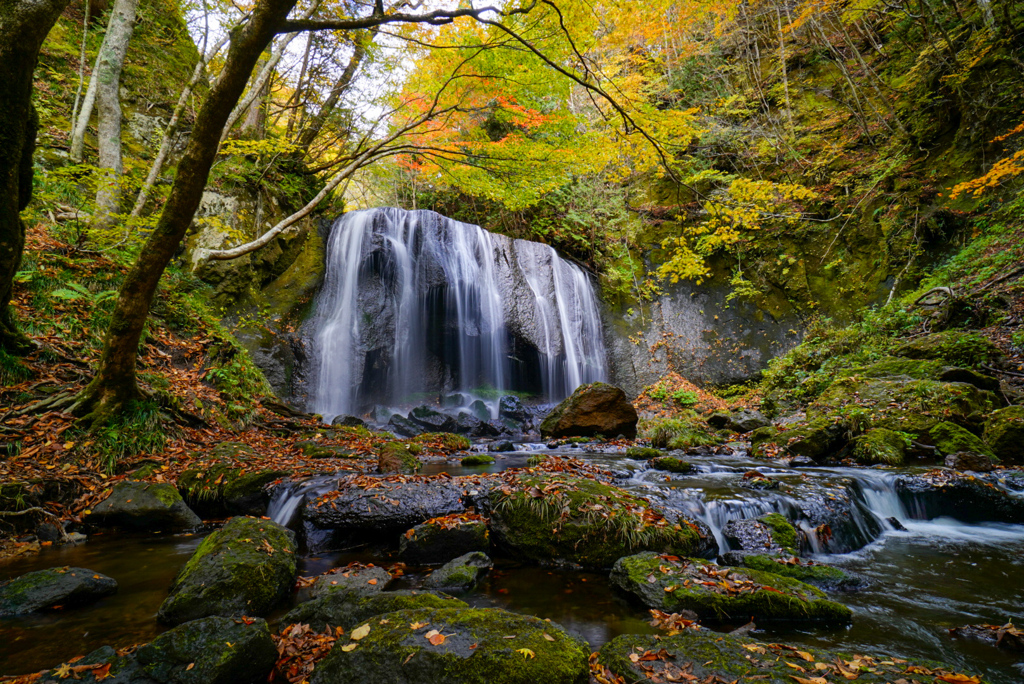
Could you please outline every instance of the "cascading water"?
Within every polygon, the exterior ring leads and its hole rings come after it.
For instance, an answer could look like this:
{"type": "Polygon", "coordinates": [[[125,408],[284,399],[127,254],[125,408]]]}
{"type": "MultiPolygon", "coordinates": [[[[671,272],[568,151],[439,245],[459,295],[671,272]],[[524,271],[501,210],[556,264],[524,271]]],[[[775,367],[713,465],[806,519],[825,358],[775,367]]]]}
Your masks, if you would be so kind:
{"type": "Polygon", "coordinates": [[[473,392],[477,388],[539,390],[549,401],[564,398],[582,383],[606,379],[605,353],[597,301],[589,278],[581,268],[558,257],[551,247],[492,234],[479,227],[448,219],[433,212],[383,208],[347,213],[336,222],[328,244],[327,273],[313,325],[317,371],[312,409],[330,420],[333,416],[357,412],[368,403],[392,405],[418,400],[417,395],[447,391],[473,392]]]}

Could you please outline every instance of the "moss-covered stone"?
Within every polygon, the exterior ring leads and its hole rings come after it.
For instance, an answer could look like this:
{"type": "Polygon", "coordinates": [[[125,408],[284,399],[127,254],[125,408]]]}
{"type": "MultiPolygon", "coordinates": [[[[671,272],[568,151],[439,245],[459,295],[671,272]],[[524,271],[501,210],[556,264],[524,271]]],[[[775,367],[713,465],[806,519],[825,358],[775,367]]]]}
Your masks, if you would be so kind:
{"type": "Polygon", "coordinates": [[[755,554],[744,555],[742,564],[746,567],[801,581],[819,587],[826,586],[831,587],[849,579],[848,574],[839,568],[793,557],[787,558],[755,554]]]}
{"type": "Polygon", "coordinates": [[[675,457],[667,456],[659,456],[650,460],[649,465],[652,469],[681,474],[693,473],[696,469],[693,465],[686,461],[675,457]]]}
{"type": "Polygon", "coordinates": [[[677,524],[669,524],[658,510],[652,507],[648,501],[621,489],[584,478],[535,475],[527,475],[491,493],[491,530],[496,542],[522,559],[541,563],[564,562],[595,568],[608,568],[620,557],[643,550],[650,550],[683,555],[702,555],[713,549],[713,543],[697,526],[682,520],[677,524]]]}
{"type": "Polygon", "coordinates": [[[885,357],[868,365],[842,369],[837,372],[837,378],[853,378],[857,377],[875,379],[905,379],[938,380],[946,364],[938,360],[915,359],[900,357],[885,357]]]}
{"type": "Polygon", "coordinates": [[[931,428],[928,433],[928,439],[936,448],[943,457],[960,452],[971,452],[993,457],[994,455],[987,445],[979,438],[959,425],[947,422],[941,422],[931,428]]]}
{"type": "Polygon", "coordinates": [[[20,615],[47,609],[56,606],[71,606],[96,600],[117,591],[117,582],[111,578],[88,569],[76,567],[57,567],[31,572],[0,583],[0,616],[20,615]]]}
{"type": "Polygon", "coordinates": [[[670,612],[693,611],[703,620],[782,621],[813,622],[831,625],[842,625],[850,622],[852,613],[847,607],[831,601],[817,588],[796,580],[760,570],[725,568],[703,561],[647,552],[622,558],[617,561],[610,576],[612,584],[637,599],[646,606],[670,612]]]}
{"type": "Polygon", "coordinates": [[[473,466],[490,465],[495,463],[495,457],[484,454],[472,454],[461,458],[461,465],[469,467],[473,466]]]}
{"type": "Polygon", "coordinates": [[[331,593],[345,593],[363,596],[381,593],[392,580],[391,574],[384,568],[371,565],[339,568],[332,572],[322,575],[315,581],[311,594],[315,598],[331,593]]]}
{"type": "Polygon", "coordinates": [[[768,526],[772,540],[776,545],[790,553],[794,553],[798,547],[798,535],[796,529],[791,522],[779,513],[772,513],[758,518],[758,522],[768,526]]]}
{"type": "Polygon", "coordinates": [[[750,438],[751,444],[751,454],[756,457],[763,457],[765,454],[765,447],[775,443],[777,438],[780,433],[779,429],[773,426],[755,429],[751,434],[750,438]]]}
{"type": "Polygon", "coordinates": [[[414,473],[420,469],[421,463],[410,450],[408,445],[401,442],[394,441],[385,443],[378,449],[377,470],[381,473],[397,472],[402,473],[414,473]]]}
{"type": "Polygon", "coordinates": [[[807,457],[817,461],[826,460],[834,456],[844,445],[845,432],[841,425],[831,419],[821,418],[797,425],[785,431],[777,434],[776,441],[782,443],[790,453],[807,457]]]}
{"type": "Polygon", "coordinates": [[[350,649],[341,639],[316,667],[311,680],[312,684],[393,684],[400,681],[409,684],[537,684],[585,684],[588,680],[589,647],[569,635],[557,624],[497,609],[449,609],[405,610],[394,612],[364,623],[370,631],[350,649]],[[425,636],[433,630],[441,631],[445,639],[435,645],[425,636]]]}
{"type": "Polygon", "coordinates": [[[183,624],[160,635],[149,644],[140,648],[135,656],[146,674],[159,682],[178,684],[253,684],[266,681],[277,658],[277,652],[266,621],[261,619],[239,620],[221,617],[208,617],[183,624]]]}
{"type": "Polygon", "coordinates": [[[194,528],[202,524],[201,520],[185,503],[173,484],[125,481],[115,484],[108,498],[96,505],[84,518],[84,522],[93,526],[152,531],[180,531],[194,528]]]}
{"type": "Polygon", "coordinates": [[[420,564],[443,563],[473,551],[488,552],[490,545],[490,537],[486,522],[482,519],[466,519],[466,516],[449,516],[415,526],[406,532],[400,539],[399,554],[408,563],[420,564]]]}
{"type": "Polygon", "coordinates": [[[874,428],[859,436],[853,441],[852,450],[853,456],[856,461],[864,465],[883,464],[893,466],[900,466],[904,464],[908,439],[906,434],[884,428],[874,428]]]}
{"type": "Polygon", "coordinates": [[[429,608],[467,608],[468,604],[445,594],[421,591],[401,590],[362,596],[335,592],[301,604],[287,614],[283,620],[284,624],[307,624],[316,631],[322,631],[326,626],[340,627],[348,631],[357,624],[376,615],[402,610],[429,608]]]}
{"type": "MultiPolygon", "coordinates": [[[[627,682],[660,681],[691,681],[683,673],[697,681],[756,682],[760,684],[792,684],[798,677],[808,682],[844,682],[853,677],[867,684],[886,684],[899,681],[923,681],[909,669],[913,666],[925,667],[936,674],[953,674],[952,670],[940,663],[862,655],[852,655],[802,646],[793,648],[774,643],[764,643],[707,630],[687,629],[680,633],[669,636],[623,634],[609,642],[599,651],[599,664],[627,682]],[[653,659],[630,658],[646,654],[665,654],[653,659]],[[806,653],[812,660],[802,657],[806,653]]],[[[972,681],[949,679],[943,681],[972,681]]]]}
{"type": "Polygon", "coordinates": [[[610,438],[621,434],[630,440],[636,437],[638,414],[621,389],[601,382],[596,382],[579,386],[570,396],[561,402],[545,417],[540,427],[541,435],[547,438],[555,438],[576,436],[589,437],[600,435],[610,438]]]}
{"type": "Polygon", "coordinates": [[[453,593],[468,591],[476,586],[493,566],[491,559],[482,552],[473,551],[450,561],[430,574],[424,584],[424,588],[453,593]]]}
{"type": "Polygon", "coordinates": [[[664,453],[659,449],[635,446],[627,448],[625,454],[628,458],[632,458],[642,460],[648,460],[661,457],[664,453]]]}
{"type": "Polygon", "coordinates": [[[352,459],[359,458],[358,454],[345,447],[329,444],[314,440],[305,440],[296,443],[306,457],[315,459],[326,458],[337,458],[352,459]]]}
{"type": "Polygon", "coordinates": [[[295,543],[289,531],[271,521],[245,517],[234,517],[222,528],[206,538],[176,577],[169,596],[158,610],[158,619],[165,624],[176,624],[208,616],[266,615],[289,595],[296,574],[295,543]]]}
{"type": "Polygon", "coordinates": [[[270,500],[269,495],[264,489],[267,484],[290,474],[286,471],[266,469],[251,471],[222,464],[198,469],[188,469],[178,477],[177,486],[179,492],[190,507],[207,515],[231,514],[238,515],[263,515],[270,500]]]}
{"type": "Polygon", "coordinates": [[[434,432],[430,433],[424,433],[412,438],[412,442],[423,443],[431,443],[440,447],[447,451],[462,451],[470,449],[472,445],[470,439],[462,435],[446,432],[434,432]]]}
{"type": "Polygon", "coordinates": [[[1024,463],[1024,406],[1011,406],[993,412],[985,423],[983,436],[994,455],[1006,463],[1013,464],[1019,464],[1024,463]]]}
{"type": "Polygon", "coordinates": [[[949,365],[958,366],[975,367],[992,362],[1002,356],[1002,352],[987,338],[977,333],[970,333],[959,330],[948,330],[920,337],[903,344],[895,350],[895,355],[913,359],[924,359],[941,361],[949,365]]]}

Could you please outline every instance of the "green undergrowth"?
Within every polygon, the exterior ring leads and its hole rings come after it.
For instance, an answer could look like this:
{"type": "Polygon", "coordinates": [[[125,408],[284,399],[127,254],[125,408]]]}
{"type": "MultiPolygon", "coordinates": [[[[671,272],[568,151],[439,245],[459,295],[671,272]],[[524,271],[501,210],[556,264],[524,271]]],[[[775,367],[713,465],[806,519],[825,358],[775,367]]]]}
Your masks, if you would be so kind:
{"type": "Polygon", "coordinates": [[[638,423],[638,433],[639,437],[650,441],[651,446],[657,449],[686,449],[703,446],[720,444],[722,440],[711,430],[700,416],[691,410],[683,410],[676,417],[643,419],[638,423]]]}

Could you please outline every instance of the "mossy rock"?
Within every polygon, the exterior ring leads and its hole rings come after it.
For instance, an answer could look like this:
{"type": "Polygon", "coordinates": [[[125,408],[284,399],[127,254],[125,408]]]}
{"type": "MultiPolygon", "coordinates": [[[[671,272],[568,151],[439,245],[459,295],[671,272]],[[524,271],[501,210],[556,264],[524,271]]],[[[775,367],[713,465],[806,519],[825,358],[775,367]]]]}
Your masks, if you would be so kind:
{"type": "Polygon", "coordinates": [[[477,585],[490,570],[494,566],[491,560],[485,553],[474,551],[454,559],[439,568],[429,575],[424,584],[424,588],[452,593],[469,591],[477,585]]]}
{"type": "Polygon", "coordinates": [[[939,380],[939,376],[948,365],[938,360],[915,359],[900,357],[885,357],[868,365],[841,369],[835,374],[839,378],[863,378],[892,380],[900,379],[939,380]]]}
{"type": "Polygon", "coordinates": [[[72,606],[93,601],[116,592],[118,585],[114,579],[87,569],[76,567],[57,567],[31,572],[0,583],[0,616],[22,615],[59,606],[72,606]]]}
{"type": "Polygon", "coordinates": [[[789,552],[794,552],[798,547],[798,534],[796,529],[792,523],[779,513],[772,513],[758,518],[759,522],[765,525],[769,528],[772,541],[781,548],[789,552]]]}
{"type": "Polygon", "coordinates": [[[532,467],[538,466],[544,462],[549,456],[545,454],[535,454],[528,457],[527,462],[527,466],[532,467]]]}
{"type": "Polygon", "coordinates": [[[357,624],[374,616],[401,610],[441,608],[468,608],[468,604],[447,595],[424,591],[398,590],[363,596],[336,592],[302,603],[287,614],[283,620],[284,624],[307,624],[316,631],[322,631],[326,626],[339,627],[349,630],[357,624]]]}
{"type": "Polygon", "coordinates": [[[208,617],[188,622],[166,632],[138,650],[136,657],[145,673],[159,682],[172,682],[176,684],[253,684],[266,681],[277,659],[277,650],[265,619],[239,620],[221,617],[208,617]]]}
{"type": "Polygon", "coordinates": [[[696,468],[687,461],[675,457],[667,456],[660,456],[651,459],[648,463],[650,468],[679,474],[686,474],[695,472],[696,468]]]}
{"type": "Polygon", "coordinates": [[[185,470],[178,478],[177,487],[184,500],[194,509],[210,515],[264,515],[270,500],[269,494],[265,490],[266,485],[278,479],[286,477],[290,474],[286,471],[265,469],[249,472],[241,468],[235,468],[228,465],[217,465],[206,468],[185,470]]]}
{"type": "Polygon", "coordinates": [[[731,520],[722,528],[722,533],[731,548],[749,552],[762,553],[795,554],[798,546],[798,535],[794,526],[780,514],[772,513],[757,519],[747,519],[731,520]]]}
{"type": "Polygon", "coordinates": [[[296,575],[295,544],[291,532],[271,521],[245,517],[234,517],[225,526],[205,539],[176,577],[169,596],[158,610],[158,619],[165,624],[176,624],[209,616],[266,615],[289,595],[296,575]]]}
{"type": "Polygon", "coordinates": [[[401,442],[394,441],[383,444],[378,450],[377,471],[381,473],[391,473],[396,472],[409,474],[414,473],[420,469],[421,463],[410,450],[408,445],[401,442]]]}
{"type": "Polygon", "coordinates": [[[598,655],[599,664],[627,682],[664,681],[692,681],[680,674],[695,677],[694,681],[757,682],[761,684],[793,684],[796,677],[803,677],[804,681],[845,682],[848,678],[843,672],[866,684],[887,684],[898,681],[923,681],[908,668],[917,665],[939,673],[952,674],[951,670],[940,663],[861,655],[857,656],[807,647],[792,648],[775,643],[770,644],[707,630],[686,629],[681,633],[669,636],[627,634],[617,637],[603,646],[598,655]],[[630,658],[648,653],[661,654],[665,656],[652,659],[630,658]],[[816,663],[821,663],[825,669],[817,669],[816,663]]]}
{"type": "Polygon", "coordinates": [[[923,336],[910,341],[897,348],[894,353],[898,356],[914,359],[938,360],[950,365],[972,367],[991,364],[1003,355],[996,345],[982,335],[975,333],[968,333],[958,330],[950,330],[923,336]]]}
{"type": "Polygon", "coordinates": [[[399,554],[406,562],[416,564],[445,563],[452,559],[473,551],[486,552],[490,547],[490,533],[484,520],[459,520],[460,516],[450,516],[418,525],[407,531],[400,539],[399,554]]]}
{"type": "Polygon", "coordinates": [[[419,443],[433,443],[439,445],[446,451],[464,451],[470,449],[472,445],[470,439],[464,436],[452,433],[444,432],[440,433],[425,433],[415,436],[411,441],[419,443]]]}
{"type": "Polygon", "coordinates": [[[664,455],[663,454],[662,450],[653,448],[633,446],[635,447],[628,447],[625,453],[626,457],[641,460],[648,460],[658,458],[664,455]]]}
{"type": "Polygon", "coordinates": [[[579,386],[572,394],[550,411],[541,424],[540,433],[544,438],[581,437],[591,437],[602,435],[610,438],[621,434],[629,439],[635,439],[638,416],[635,409],[628,400],[623,390],[603,382],[596,382],[579,386]]]}
{"type": "MultiPolygon", "coordinates": [[[[101,681],[107,684],[156,684],[154,680],[145,673],[134,654],[119,656],[114,648],[110,646],[103,646],[91,652],[72,663],[66,663],[70,667],[88,664],[94,667],[83,672],[76,672],[78,679],[68,680],[79,682],[83,684],[94,684],[101,681]],[[93,672],[101,672],[102,679],[97,677],[93,672]],[[104,666],[109,666],[104,671],[104,666]]],[[[65,672],[63,666],[45,673],[40,681],[45,683],[66,681],[69,677],[61,677],[65,672]]]]}
{"type": "Polygon", "coordinates": [[[469,467],[476,466],[490,465],[495,463],[495,457],[484,454],[472,454],[461,458],[461,465],[469,467]]]}
{"type": "Polygon", "coordinates": [[[928,433],[928,441],[932,443],[943,457],[960,452],[970,452],[982,454],[994,458],[994,454],[982,439],[976,436],[961,426],[947,422],[941,422],[931,428],[928,433]]]}
{"type": "Polygon", "coordinates": [[[352,567],[340,568],[332,572],[319,576],[315,581],[311,594],[315,598],[331,593],[344,593],[362,596],[371,595],[382,592],[392,580],[392,575],[385,569],[374,565],[364,567],[352,567]]]}
{"type": "Polygon", "coordinates": [[[907,448],[907,434],[883,428],[874,428],[859,436],[853,441],[853,457],[859,463],[866,465],[881,464],[893,466],[900,466],[904,464],[907,448]]]}
{"type": "Polygon", "coordinates": [[[370,630],[361,640],[345,643],[340,639],[329,654],[316,666],[311,679],[312,684],[396,684],[537,684],[587,684],[589,646],[566,633],[558,624],[497,609],[447,609],[400,610],[363,623],[370,630]],[[445,639],[436,646],[425,636],[433,630],[439,630],[445,639]]]}
{"type": "Polygon", "coordinates": [[[307,458],[317,459],[326,458],[335,458],[352,459],[361,457],[357,453],[345,447],[329,444],[314,440],[305,440],[296,443],[295,446],[299,447],[307,458]]]}
{"type": "Polygon", "coordinates": [[[713,549],[713,541],[697,526],[683,520],[678,524],[669,524],[648,501],[621,489],[586,478],[559,476],[529,475],[491,492],[491,529],[495,542],[519,558],[540,563],[568,563],[593,568],[608,568],[620,557],[643,550],[651,550],[684,555],[703,555],[713,549]]]}
{"type": "Polygon", "coordinates": [[[777,434],[776,440],[784,446],[790,453],[810,458],[816,461],[824,461],[836,455],[845,445],[845,431],[841,425],[830,419],[821,418],[798,425],[777,434]]]}
{"type": "Polygon", "coordinates": [[[765,446],[776,443],[780,430],[772,425],[754,430],[751,434],[750,438],[751,446],[751,455],[757,457],[763,457],[765,453],[765,446]]]}
{"type": "Polygon", "coordinates": [[[847,607],[829,600],[819,589],[799,581],[776,574],[753,569],[724,568],[705,561],[647,552],[622,558],[616,562],[610,576],[611,583],[649,607],[671,612],[690,610],[707,621],[751,620],[757,623],[776,621],[817,623],[829,625],[844,625],[850,623],[852,614],[847,607]]]}
{"type": "Polygon", "coordinates": [[[110,496],[95,506],[84,518],[84,522],[90,526],[152,531],[181,531],[195,528],[202,524],[202,520],[187,506],[175,486],[168,483],[134,482],[125,481],[114,485],[110,496]]]}
{"type": "Polygon", "coordinates": [[[819,587],[833,587],[849,579],[849,575],[840,568],[791,557],[787,558],[758,554],[751,554],[743,556],[742,565],[748,568],[790,578],[819,587]]]}
{"type": "Polygon", "coordinates": [[[1006,463],[1013,464],[1024,464],[1024,406],[1011,406],[993,412],[985,423],[983,435],[993,454],[1006,463]]]}
{"type": "Polygon", "coordinates": [[[857,378],[848,378],[835,381],[829,389],[807,408],[808,420],[834,420],[856,414],[858,424],[864,428],[883,428],[915,435],[923,435],[940,422],[968,423],[972,414],[987,414],[999,407],[1000,401],[995,394],[966,383],[953,382],[949,383],[926,380],[877,380],[857,378]]]}

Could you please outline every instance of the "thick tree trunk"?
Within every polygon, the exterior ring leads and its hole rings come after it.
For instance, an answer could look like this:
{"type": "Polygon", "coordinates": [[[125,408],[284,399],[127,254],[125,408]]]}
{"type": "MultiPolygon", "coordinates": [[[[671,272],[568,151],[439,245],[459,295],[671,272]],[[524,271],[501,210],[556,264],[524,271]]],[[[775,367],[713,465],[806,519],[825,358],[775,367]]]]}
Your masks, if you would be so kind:
{"type": "Polygon", "coordinates": [[[96,198],[96,209],[92,223],[93,230],[105,230],[113,227],[121,200],[120,179],[123,172],[121,149],[121,129],[122,117],[119,94],[121,73],[135,23],[138,0],[116,0],[108,25],[107,33],[97,60],[97,68],[92,77],[97,83],[98,138],[100,178],[96,198]]]}
{"type": "Polygon", "coordinates": [[[0,347],[12,353],[23,353],[31,347],[29,341],[18,329],[10,305],[15,274],[20,265],[25,241],[25,226],[19,215],[31,199],[32,183],[32,159],[38,122],[32,102],[33,76],[41,44],[67,4],[68,0],[0,0],[0,347]]]}
{"type": "Polygon", "coordinates": [[[225,123],[242,94],[258,58],[273,38],[275,29],[283,23],[297,0],[259,0],[248,22],[234,30],[223,71],[200,109],[188,144],[179,164],[172,189],[156,226],[121,286],[96,376],[77,399],[71,410],[89,423],[102,422],[140,395],[136,379],[136,362],[140,340],[160,278],[183,238],[200,203],[225,123]]]}

